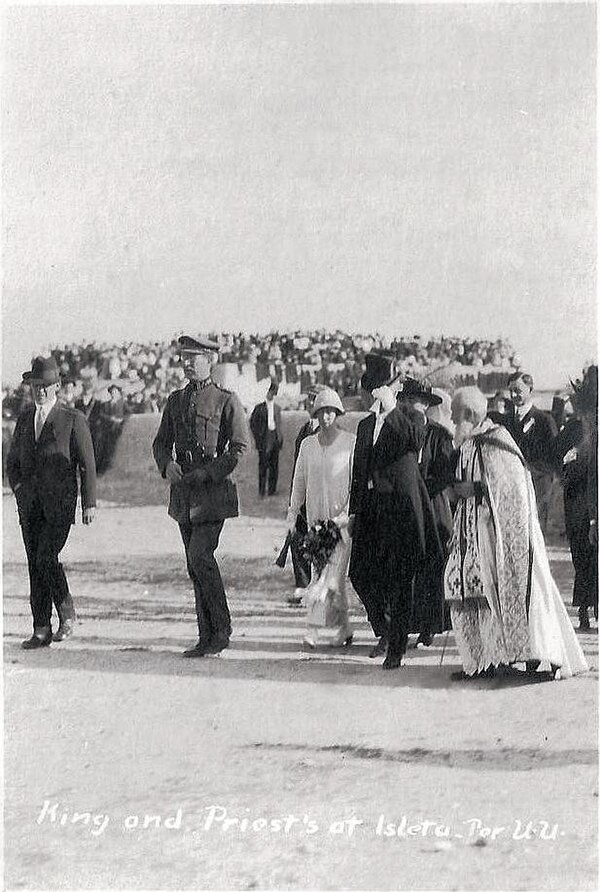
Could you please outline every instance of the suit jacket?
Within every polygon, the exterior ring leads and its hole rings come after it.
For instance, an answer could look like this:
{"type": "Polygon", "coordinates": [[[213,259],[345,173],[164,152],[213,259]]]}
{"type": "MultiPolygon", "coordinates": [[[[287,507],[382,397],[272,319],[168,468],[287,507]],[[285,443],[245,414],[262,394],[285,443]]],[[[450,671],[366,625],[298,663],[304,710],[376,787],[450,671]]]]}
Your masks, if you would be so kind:
{"type": "MultiPolygon", "coordinates": [[[[363,560],[362,539],[378,540],[389,557],[387,571],[396,559],[409,560],[415,567],[426,560],[439,563],[443,556],[428,495],[418,467],[418,454],[424,442],[424,424],[395,408],[386,418],[376,443],[372,444],[376,418],[373,413],[359,423],[354,456],[349,511],[356,516],[353,534],[353,552],[351,560],[350,578],[368,569],[359,567],[363,560]],[[377,507],[375,516],[366,509],[373,493],[377,507]]],[[[377,573],[377,567],[372,567],[370,572],[377,573]]]]}
{"type": "Polygon", "coordinates": [[[534,477],[552,474],[555,468],[555,456],[554,441],[558,433],[556,423],[551,415],[533,406],[524,418],[521,420],[514,409],[505,415],[502,422],[518,445],[534,477]]]}
{"type": "Polygon", "coordinates": [[[27,522],[34,499],[40,499],[46,517],[50,522],[65,523],[74,523],[78,491],[77,480],[77,469],[80,473],[82,506],[86,508],[96,506],[96,471],[93,446],[88,425],[82,413],[57,402],[50,412],[37,442],[34,432],[35,405],[24,410],[17,421],[7,460],[7,471],[10,485],[15,493],[21,523],[27,522]]]}
{"type": "Polygon", "coordinates": [[[281,413],[281,408],[278,404],[274,403],[274,409],[275,431],[269,431],[268,426],[268,414],[266,401],[255,406],[250,419],[250,428],[254,438],[257,451],[262,452],[274,447],[280,449],[283,444],[281,413]]]}
{"type": "Polygon", "coordinates": [[[189,418],[189,407],[192,390],[191,385],[174,392],[168,399],[153,446],[154,458],[162,476],[166,477],[166,468],[175,450],[175,458],[185,472],[202,468],[206,473],[207,481],[197,484],[183,482],[170,486],[169,515],[180,523],[199,522],[215,522],[238,514],[237,495],[234,482],[229,477],[250,443],[244,408],[235,394],[211,382],[197,395],[197,412],[200,422],[193,430],[189,418]]]}

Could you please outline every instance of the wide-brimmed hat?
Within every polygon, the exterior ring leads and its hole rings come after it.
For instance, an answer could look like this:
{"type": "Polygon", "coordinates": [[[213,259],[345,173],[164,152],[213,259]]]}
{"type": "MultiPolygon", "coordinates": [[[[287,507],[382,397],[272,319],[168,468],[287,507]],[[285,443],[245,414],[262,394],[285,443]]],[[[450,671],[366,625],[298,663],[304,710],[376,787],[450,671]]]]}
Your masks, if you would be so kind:
{"type": "Polygon", "coordinates": [[[23,373],[22,378],[23,382],[30,384],[38,384],[49,385],[59,383],[60,377],[58,366],[53,356],[49,357],[37,356],[32,361],[32,365],[31,370],[23,373]]]}
{"type": "Polygon", "coordinates": [[[194,338],[190,336],[184,335],[178,338],[179,351],[188,353],[197,354],[205,353],[206,351],[219,352],[219,344],[215,341],[205,338],[194,338]]]}
{"type": "Polygon", "coordinates": [[[431,406],[439,405],[443,402],[442,398],[433,392],[431,383],[425,379],[418,380],[410,377],[406,377],[403,383],[402,390],[398,393],[398,398],[403,399],[412,399],[425,403],[431,406]]]}
{"type": "Polygon", "coordinates": [[[334,408],[338,414],[345,414],[342,402],[337,392],[330,388],[326,387],[317,394],[312,410],[313,417],[320,410],[324,408],[334,408]]]}
{"type": "Polygon", "coordinates": [[[395,358],[394,354],[382,351],[372,351],[365,356],[366,369],[360,380],[361,387],[366,391],[371,392],[381,386],[390,384],[399,377],[395,372],[395,358]]]}

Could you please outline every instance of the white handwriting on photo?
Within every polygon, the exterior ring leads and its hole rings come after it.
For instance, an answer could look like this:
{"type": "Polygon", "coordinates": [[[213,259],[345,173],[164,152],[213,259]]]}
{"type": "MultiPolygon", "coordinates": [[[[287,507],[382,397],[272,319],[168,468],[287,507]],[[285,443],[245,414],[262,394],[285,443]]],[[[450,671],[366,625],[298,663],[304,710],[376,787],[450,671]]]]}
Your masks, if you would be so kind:
{"type": "Polygon", "coordinates": [[[281,814],[272,818],[253,814],[249,808],[241,809],[240,813],[235,813],[220,805],[207,805],[199,815],[185,816],[182,807],[166,814],[148,813],[132,813],[118,817],[107,813],[72,809],[58,802],[44,800],[36,820],[36,824],[57,828],[77,827],[86,830],[94,837],[102,836],[110,826],[124,833],[161,830],[236,835],[269,834],[287,836],[312,836],[316,834],[349,838],[365,835],[396,839],[430,838],[442,840],[493,841],[500,838],[510,838],[514,840],[555,840],[565,835],[558,824],[539,819],[519,818],[497,826],[474,816],[456,821],[452,824],[437,820],[410,817],[405,814],[390,820],[386,814],[379,814],[376,818],[364,819],[355,816],[330,820],[318,820],[310,815],[281,814]]]}

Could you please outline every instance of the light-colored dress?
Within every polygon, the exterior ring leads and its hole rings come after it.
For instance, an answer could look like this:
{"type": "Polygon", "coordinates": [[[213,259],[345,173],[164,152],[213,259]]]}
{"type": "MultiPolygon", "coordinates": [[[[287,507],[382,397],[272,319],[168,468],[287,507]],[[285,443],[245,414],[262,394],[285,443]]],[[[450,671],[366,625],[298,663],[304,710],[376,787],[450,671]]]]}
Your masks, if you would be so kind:
{"type": "MultiPolygon", "coordinates": [[[[321,582],[329,591],[335,610],[331,611],[336,617],[332,622],[319,627],[311,626],[309,637],[315,641],[319,639],[334,646],[343,643],[351,634],[345,583],[351,546],[351,541],[348,532],[348,509],[355,436],[343,430],[337,429],[335,441],[325,446],[321,441],[319,434],[305,438],[301,444],[295,470],[287,522],[292,526],[302,505],[306,504],[307,522],[309,527],[321,520],[333,520],[340,529],[342,536],[321,575],[321,582]]],[[[311,582],[307,591],[308,598],[314,591],[317,578],[313,567],[311,582]]]]}
{"type": "Polygon", "coordinates": [[[539,660],[548,668],[558,665],[562,678],[586,671],[588,667],[558,589],[552,577],[537,513],[533,483],[518,447],[505,429],[485,420],[461,447],[457,475],[460,481],[484,482],[486,495],[459,500],[455,516],[449,556],[445,571],[445,597],[450,602],[452,625],[465,673],[471,675],[493,666],[539,660]]]}

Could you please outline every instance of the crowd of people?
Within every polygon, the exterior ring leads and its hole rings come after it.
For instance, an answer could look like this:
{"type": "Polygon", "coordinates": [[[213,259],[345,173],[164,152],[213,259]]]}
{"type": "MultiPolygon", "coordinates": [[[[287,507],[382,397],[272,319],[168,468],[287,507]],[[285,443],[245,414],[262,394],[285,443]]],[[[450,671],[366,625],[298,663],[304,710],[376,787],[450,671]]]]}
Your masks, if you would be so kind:
{"type": "Polygon", "coordinates": [[[318,575],[294,561],[297,588],[293,600],[303,599],[309,609],[309,628],[305,645],[352,643],[344,584],[346,566],[377,640],[370,656],[385,655],[383,669],[396,669],[402,664],[410,633],[417,633],[416,646],[430,647],[435,634],[452,626],[463,666],[458,678],[488,677],[520,667],[524,672],[566,677],[585,671],[587,665],[550,569],[539,517],[546,511],[547,479],[558,465],[566,476],[565,501],[571,504],[569,535],[576,575],[572,602],[579,608],[580,630],[590,629],[589,610],[598,615],[597,542],[597,366],[590,367],[574,386],[570,402],[580,424],[574,429],[572,415],[558,433],[553,417],[532,406],[533,380],[523,372],[509,378],[509,403],[491,410],[483,393],[476,387],[458,388],[451,400],[452,435],[428,416],[441,399],[425,382],[392,374],[392,357],[370,355],[360,383],[370,409],[355,437],[337,429],[337,419],[344,411],[338,395],[327,387],[316,394],[313,411],[317,424],[300,432],[288,516],[290,548],[305,557],[306,529],[339,529],[339,541],[331,541],[329,562],[318,575]]]}
{"type": "MultiPolygon", "coordinates": [[[[455,363],[477,375],[478,369],[489,368],[504,374],[519,366],[520,360],[507,340],[466,339],[453,337],[423,338],[419,336],[390,338],[379,335],[352,335],[339,331],[333,333],[322,331],[295,331],[291,332],[273,332],[265,335],[236,333],[212,333],[208,338],[219,345],[221,362],[255,365],[257,381],[272,378],[280,382],[299,383],[302,393],[315,383],[324,384],[335,389],[344,397],[359,394],[359,383],[366,354],[372,350],[384,349],[393,353],[403,372],[420,377],[455,363]]],[[[177,338],[167,342],[142,343],[132,342],[120,346],[91,343],[83,345],[72,344],[54,348],[51,353],[57,363],[62,380],[67,386],[70,381],[79,395],[83,376],[95,374],[104,399],[109,384],[120,387],[125,414],[162,412],[171,391],[183,383],[177,338]]],[[[15,418],[30,401],[29,388],[20,386],[3,389],[3,418],[15,418]]]]}
{"type": "MultiPolygon", "coordinates": [[[[543,534],[550,481],[558,469],[564,479],[568,534],[575,568],[574,604],[579,608],[580,629],[590,629],[590,608],[597,622],[597,366],[588,366],[559,410],[546,414],[532,405],[533,379],[521,370],[509,375],[507,393],[498,393],[492,405],[477,386],[458,387],[452,395],[434,389],[426,379],[406,374],[396,351],[373,348],[367,351],[359,383],[364,415],[354,435],[337,425],[346,409],[337,390],[316,383],[309,388],[310,419],[298,435],[288,514],[287,550],[292,552],[296,583],[295,600],[303,599],[309,615],[305,646],[352,646],[353,636],[344,584],[347,574],[363,605],[376,640],[370,656],[384,656],[383,669],[401,668],[411,633],[417,635],[415,646],[430,647],[436,634],[452,628],[463,666],[458,678],[486,677],[516,669],[553,678],[585,672],[587,665],[550,570],[543,534]]],[[[184,387],[176,387],[168,398],[152,448],[158,471],[171,483],[169,515],[178,523],[195,596],[199,640],[183,656],[197,658],[219,653],[230,645],[231,618],[215,553],[225,520],[238,514],[237,489],[231,476],[253,433],[259,455],[259,494],[275,492],[282,412],[275,404],[276,378],[249,420],[238,396],[214,382],[212,372],[223,346],[216,339],[181,336],[176,345],[184,387]]],[[[97,373],[82,368],[83,394],[58,394],[66,384],[55,356],[36,357],[22,381],[30,389],[32,404],[19,415],[8,454],[8,478],[15,494],[29,566],[34,633],[22,647],[38,648],[73,635],[73,604],[58,557],[74,519],[79,470],[84,523],[94,517],[96,465],[92,437],[97,373]],[[61,622],[55,636],[50,625],[53,602],[61,622]]],[[[119,387],[113,387],[106,411],[117,429],[125,415],[119,387]]]]}

